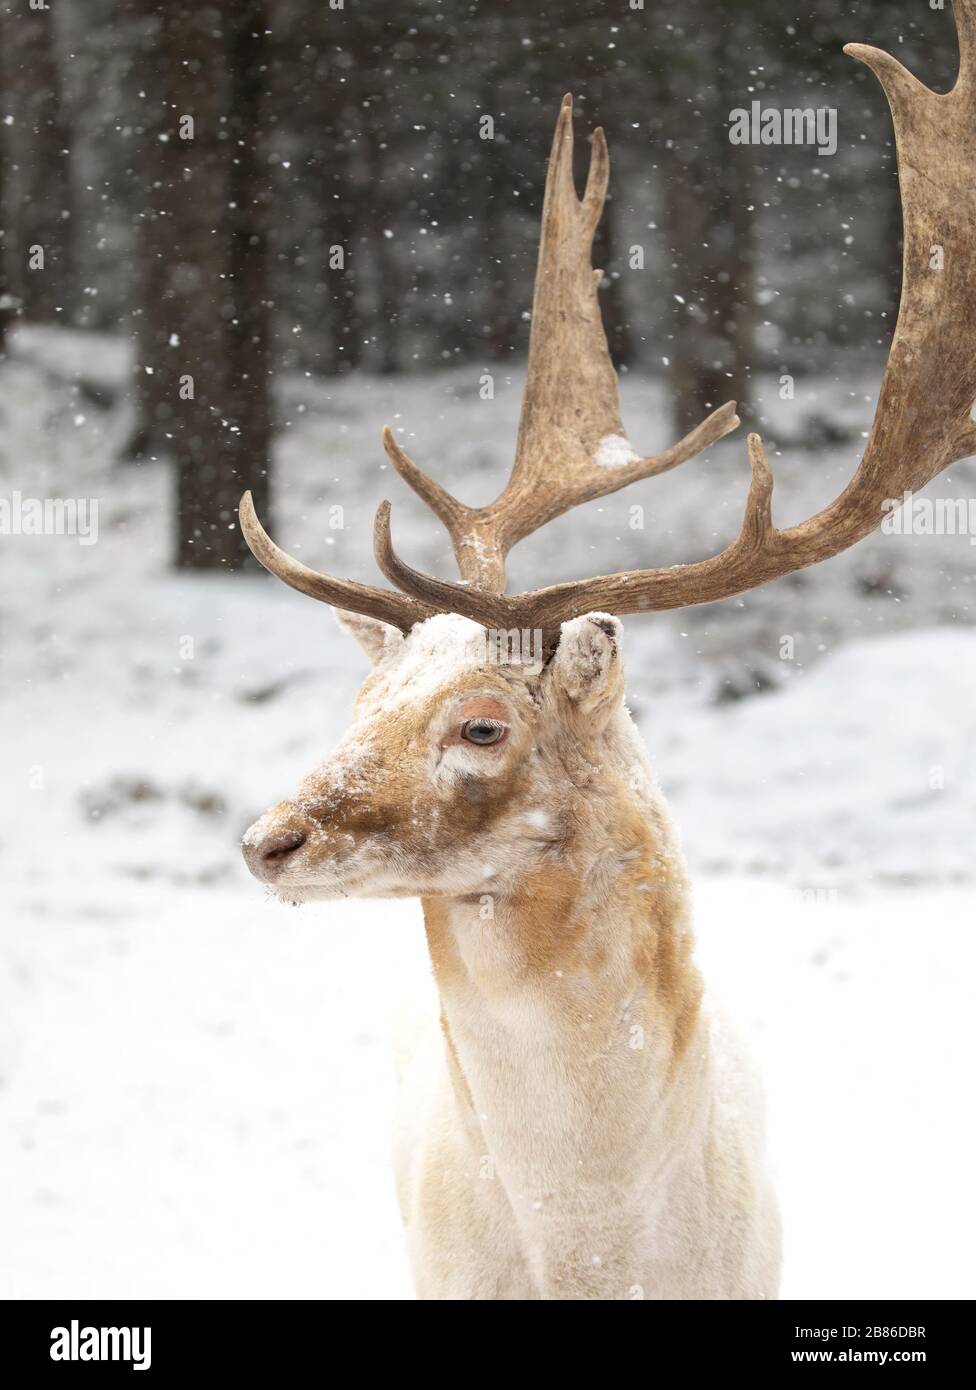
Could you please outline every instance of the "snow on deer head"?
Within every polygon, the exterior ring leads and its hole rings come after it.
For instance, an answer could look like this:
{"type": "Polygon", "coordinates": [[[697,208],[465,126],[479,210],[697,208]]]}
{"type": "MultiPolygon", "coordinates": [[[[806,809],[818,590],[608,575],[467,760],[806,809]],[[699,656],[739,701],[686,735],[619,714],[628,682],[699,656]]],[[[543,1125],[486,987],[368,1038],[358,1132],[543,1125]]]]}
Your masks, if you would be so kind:
{"type": "Polygon", "coordinates": [[[544,663],[519,634],[493,634],[467,618],[436,614],[404,636],[374,619],[342,612],[340,620],[373,659],[374,669],[358,696],[354,722],[332,755],[303,781],[293,798],[271,808],[244,836],[244,855],[252,872],[290,902],[342,896],[453,896],[490,892],[559,859],[594,776],[627,776],[629,721],[623,716],[619,621],[603,614],[565,623],[555,655],[544,663]]]}

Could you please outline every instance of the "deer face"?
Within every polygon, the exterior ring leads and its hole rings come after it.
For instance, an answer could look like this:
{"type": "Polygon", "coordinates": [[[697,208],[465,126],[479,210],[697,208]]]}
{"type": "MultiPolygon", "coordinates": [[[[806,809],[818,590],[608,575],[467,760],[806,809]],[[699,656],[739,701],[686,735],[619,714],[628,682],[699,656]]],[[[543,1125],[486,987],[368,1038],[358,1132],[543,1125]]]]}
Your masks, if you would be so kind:
{"type": "Polygon", "coordinates": [[[343,896],[454,896],[491,890],[534,868],[558,852],[568,832],[574,796],[579,796],[577,765],[598,743],[622,699],[618,620],[599,614],[565,624],[556,654],[545,666],[490,661],[484,627],[461,617],[436,616],[417,626],[406,638],[373,619],[342,615],[341,620],[374,659],[375,667],[358,696],[354,722],[331,756],[304,780],[293,797],[272,807],[246,833],[242,849],[250,870],[285,900],[296,902],[343,896]]]}

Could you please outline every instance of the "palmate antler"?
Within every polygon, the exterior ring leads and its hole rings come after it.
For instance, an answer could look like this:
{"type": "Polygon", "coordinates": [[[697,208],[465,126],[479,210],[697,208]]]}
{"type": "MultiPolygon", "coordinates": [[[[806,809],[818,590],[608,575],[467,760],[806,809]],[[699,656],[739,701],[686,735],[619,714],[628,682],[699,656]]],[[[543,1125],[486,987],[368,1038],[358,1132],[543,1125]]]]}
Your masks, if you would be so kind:
{"type": "Polygon", "coordinates": [[[503,592],[505,557],[513,545],[569,509],[666,471],[696,455],[738,426],[734,401],[723,406],[677,444],[655,457],[639,457],[631,448],[620,419],[617,376],[611,361],[596,292],[603,273],[591,267],[591,244],[604,207],[609,175],[609,159],[603,129],[594,131],[587,184],[582,201],[577,197],[573,177],[572,97],[563,98],[554,135],[547,176],[533,304],[528,366],[512,474],[500,497],[483,509],[463,506],[432,481],[402,452],[388,429],[383,440],[395,468],[447,526],[463,580],[483,590],[503,592]]]}
{"type": "Polygon", "coordinates": [[[565,100],[559,116],[547,180],[527,379],[513,472],[501,496],[487,508],[471,509],[457,502],[406,458],[387,431],[386,444],[394,465],[449,528],[464,583],[441,581],[410,568],[393,553],[387,502],[377,511],[373,545],[379,567],[401,594],[317,575],[278,551],[259,526],[247,495],[241,502],[241,526],[258,559],[287,582],[326,601],[393,622],[404,630],[430,612],[458,612],[493,628],[539,628],[550,633],[566,619],[596,610],[625,614],[678,608],[726,598],[836,555],[881,525],[885,501],[922,488],[949,465],[976,452],[976,254],[976,0],[954,0],[961,59],[957,84],[946,96],[934,93],[882,50],[853,43],[844,49],[876,74],[892,109],[900,171],[905,247],[901,306],[869,440],[862,461],[847,488],[825,509],[796,527],[778,532],[771,520],[772,475],[759,436],[748,437],[752,480],[741,534],[723,553],[701,563],[607,575],[514,595],[504,595],[504,557],[515,542],[571,507],[678,465],[737,426],[733,403],[723,407],[663,456],[641,459],[631,452],[620,423],[616,381],[600,319],[590,249],[606,191],[608,163],[602,132],[596,131],[586,193],[578,201],[571,175],[571,105],[565,100]]]}

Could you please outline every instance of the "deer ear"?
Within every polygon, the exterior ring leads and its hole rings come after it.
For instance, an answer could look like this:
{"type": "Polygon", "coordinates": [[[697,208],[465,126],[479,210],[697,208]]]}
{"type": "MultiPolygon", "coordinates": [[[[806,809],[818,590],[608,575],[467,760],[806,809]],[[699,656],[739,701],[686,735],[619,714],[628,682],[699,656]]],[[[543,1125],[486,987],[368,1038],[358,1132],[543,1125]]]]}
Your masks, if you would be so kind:
{"type": "Polygon", "coordinates": [[[398,630],[372,617],[336,608],[332,610],[339,626],[357,641],[374,666],[402,644],[403,636],[398,630]]]}
{"type": "Polygon", "coordinates": [[[552,678],[561,692],[580,712],[590,716],[608,716],[622,699],[624,686],[621,647],[623,627],[618,618],[605,614],[595,613],[564,623],[561,628],[561,638],[550,668],[552,678]]]}

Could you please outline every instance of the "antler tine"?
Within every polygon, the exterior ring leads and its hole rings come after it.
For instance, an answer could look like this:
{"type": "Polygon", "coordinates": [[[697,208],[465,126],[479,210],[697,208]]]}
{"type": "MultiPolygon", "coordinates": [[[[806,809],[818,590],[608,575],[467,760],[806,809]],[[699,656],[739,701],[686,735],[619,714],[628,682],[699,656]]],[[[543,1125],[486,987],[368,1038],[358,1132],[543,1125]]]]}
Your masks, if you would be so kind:
{"type": "Polygon", "coordinates": [[[573,171],[574,136],[572,123],[573,111],[573,94],[568,92],[562,96],[550,152],[550,165],[544,194],[543,221],[545,226],[547,212],[556,202],[571,199],[575,204],[577,200],[573,171]]]}
{"type": "Polygon", "coordinates": [[[420,469],[398,444],[389,427],[385,427],[383,435],[384,447],[395,469],[442,522],[449,534],[462,580],[482,587],[490,592],[504,587],[504,555],[498,548],[492,518],[488,509],[476,510],[461,503],[420,469]]]}
{"type": "Polygon", "coordinates": [[[256,514],[251,493],[246,491],[239,505],[239,518],[242,532],[255,558],[271,573],[292,587],[314,598],[339,608],[374,617],[407,633],[414,624],[431,616],[435,610],[402,593],[383,590],[357,582],[336,578],[314,571],[279,548],[266,533],[256,514]]]}
{"type": "Polygon", "coordinates": [[[600,221],[605,204],[609,181],[609,154],[604,129],[598,126],[593,132],[590,163],[583,200],[583,207],[594,233],[600,221]]]}
{"type": "Polygon", "coordinates": [[[406,453],[399,444],[388,425],[383,428],[383,444],[389,459],[398,473],[443,523],[453,537],[455,531],[459,529],[470,509],[458,501],[442,487],[427,475],[406,453]]]}

